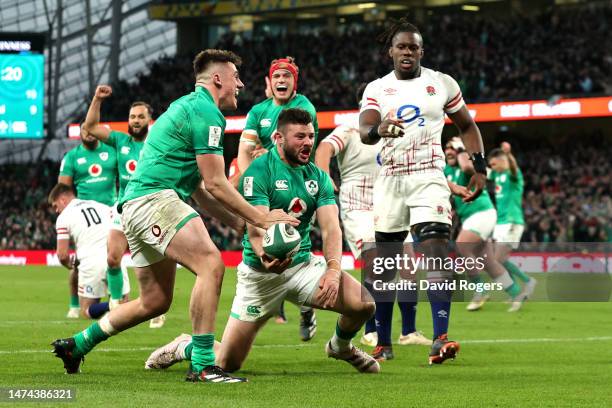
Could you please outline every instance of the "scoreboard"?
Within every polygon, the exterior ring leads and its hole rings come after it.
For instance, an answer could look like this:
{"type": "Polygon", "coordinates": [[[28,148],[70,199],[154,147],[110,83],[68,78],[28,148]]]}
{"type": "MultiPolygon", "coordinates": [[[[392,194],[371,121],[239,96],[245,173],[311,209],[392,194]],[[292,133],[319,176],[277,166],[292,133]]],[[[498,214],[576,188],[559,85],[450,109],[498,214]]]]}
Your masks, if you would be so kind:
{"type": "Polygon", "coordinates": [[[44,134],[43,130],[44,114],[44,69],[43,40],[39,34],[17,33],[0,33],[0,139],[17,138],[42,138],[44,134]]]}

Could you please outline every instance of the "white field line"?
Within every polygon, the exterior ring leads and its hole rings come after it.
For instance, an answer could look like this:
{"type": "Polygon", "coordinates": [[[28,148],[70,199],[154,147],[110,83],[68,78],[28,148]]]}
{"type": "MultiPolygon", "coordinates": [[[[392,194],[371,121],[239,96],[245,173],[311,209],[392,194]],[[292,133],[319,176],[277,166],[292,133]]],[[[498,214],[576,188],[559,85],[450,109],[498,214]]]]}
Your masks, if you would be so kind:
{"type": "MultiPolygon", "coordinates": [[[[564,338],[522,338],[512,339],[483,339],[461,340],[459,344],[471,344],[475,345],[482,344],[497,344],[501,343],[508,344],[535,343],[553,343],[574,342],[607,341],[612,341],[612,336],[600,336],[598,337],[564,338]]],[[[318,347],[321,345],[308,343],[308,344],[298,343],[300,344],[276,344],[254,345],[253,348],[271,349],[282,348],[295,348],[318,347]]],[[[135,348],[97,348],[95,352],[125,352],[152,351],[157,347],[137,347],[135,348]]],[[[40,353],[51,353],[51,348],[43,350],[38,349],[12,350],[0,350],[0,354],[17,354],[40,353]]]]}

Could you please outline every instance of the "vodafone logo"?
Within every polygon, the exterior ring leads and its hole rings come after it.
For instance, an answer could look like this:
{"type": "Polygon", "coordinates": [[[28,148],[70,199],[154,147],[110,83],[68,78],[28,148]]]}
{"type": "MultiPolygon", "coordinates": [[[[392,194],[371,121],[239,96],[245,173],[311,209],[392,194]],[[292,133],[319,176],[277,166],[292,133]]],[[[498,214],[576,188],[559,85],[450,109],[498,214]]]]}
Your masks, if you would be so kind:
{"type": "Polygon", "coordinates": [[[98,164],[92,164],[89,168],[88,170],[89,174],[93,177],[97,177],[101,175],[102,171],[102,167],[98,164]]]}
{"type": "Polygon", "coordinates": [[[133,174],[135,172],[137,165],[137,161],[133,159],[129,160],[128,160],[125,165],[126,170],[129,174],[133,174]]]}
{"type": "Polygon", "coordinates": [[[298,197],[295,197],[290,203],[289,207],[288,208],[288,214],[293,216],[297,218],[305,213],[307,209],[307,205],[303,200],[298,197]]]}
{"type": "Polygon", "coordinates": [[[495,191],[497,194],[501,193],[502,189],[501,185],[497,184],[495,187],[495,191]]]}

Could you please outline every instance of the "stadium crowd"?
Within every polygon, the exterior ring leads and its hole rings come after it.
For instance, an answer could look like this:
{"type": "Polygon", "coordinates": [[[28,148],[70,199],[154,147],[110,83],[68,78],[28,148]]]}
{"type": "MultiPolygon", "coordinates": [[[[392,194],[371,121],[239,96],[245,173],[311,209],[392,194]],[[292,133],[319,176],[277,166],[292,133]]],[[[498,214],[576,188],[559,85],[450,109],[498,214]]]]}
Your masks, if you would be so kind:
{"type": "MultiPolygon", "coordinates": [[[[578,9],[555,8],[536,16],[514,16],[503,19],[467,13],[446,14],[435,12],[421,25],[426,53],[424,59],[424,66],[442,70],[457,79],[467,102],[480,102],[515,99],[549,98],[555,95],[589,95],[612,91],[612,51],[603,45],[612,43],[611,25],[612,8],[582,7],[578,9]]],[[[242,78],[246,85],[239,98],[239,112],[245,113],[264,96],[264,78],[271,60],[288,54],[294,56],[300,68],[299,91],[307,96],[319,110],[354,108],[354,82],[370,81],[389,72],[390,63],[381,53],[381,46],[374,39],[383,27],[355,24],[340,26],[336,34],[314,29],[312,33],[277,36],[256,33],[250,38],[237,34],[228,34],[222,37],[216,47],[235,50],[243,59],[242,78]]],[[[193,55],[163,58],[153,63],[148,73],[138,76],[135,81],[122,81],[114,86],[113,103],[104,104],[103,117],[109,120],[124,120],[130,103],[139,99],[147,100],[158,113],[165,111],[169,103],[193,88],[192,62],[193,55]]]]}
{"type": "MultiPolygon", "coordinates": [[[[522,242],[612,242],[612,180],[610,162],[612,147],[574,147],[570,150],[553,150],[549,147],[517,152],[517,157],[525,179],[524,206],[526,227],[522,238],[522,242]]],[[[55,215],[46,203],[47,194],[55,183],[58,171],[58,163],[44,162],[41,166],[27,165],[1,165],[0,170],[5,177],[0,182],[0,249],[55,249],[55,215]]],[[[205,214],[201,214],[213,240],[218,247],[227,250],[238,250],[242,248],[241,239],[232,229],[205,214]]],[[[315,249],[321,249],[320,231],[314,227],[311,238],[315,249]]]]}

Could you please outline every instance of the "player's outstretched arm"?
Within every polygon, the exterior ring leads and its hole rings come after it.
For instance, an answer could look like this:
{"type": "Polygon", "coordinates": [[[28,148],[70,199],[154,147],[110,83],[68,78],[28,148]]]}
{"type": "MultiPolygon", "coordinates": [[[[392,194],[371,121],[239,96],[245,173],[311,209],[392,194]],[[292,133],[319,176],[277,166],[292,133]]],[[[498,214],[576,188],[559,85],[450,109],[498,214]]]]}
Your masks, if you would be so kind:
{"type": "Polygon", "coordinates": [[[206,190],[204,183],[202,182],[192,195],[192,197],[200,207],[211,215],[232,228],[240,234],[243,234],[245,229],[245,221],[241,218],[230,212],[206,190]]]}
{"type": "Polygon", "coordinates": [[[335,204],[322,206],[317,209],[317,220],[321,230],[323,245],[323,251],[327,264],[327,270],[319,282],[319,286],[321,290],[318,300],[323,307],[328,308],[333,307],[336,303],[339,291],[341,276],[342,235],[338,219],[338,208],[335,204]]]}
{"type": "Polygon", "coordinates": [[[243,132],[241,136],[239,144],[237,160],[238,164],[238,168],[241,174],[245,172],[253,161],[252,153],[256,148],[256,142],[257,136],[243,132]]]}
{"type": "Polygon", "coordinates": [[[486,184],[486,163],[484,157],[484,151],[482,139],[479,129],[471,116],[466,106],[462,106],[457,112],[447,114],[460,131],[461,138],[465,146],[473,161],[474,173],[470,179],[467,189],[474,193],[469,197],[463,200],[467,202],[472,201],[480,195],[486,184]]]}
{"type": "Polygon", "coordinates": [[[196,156],[199,170],[207,190],[227,209],[251,224],[266,229],[271,225],[277,223],[287,223],[293,226],[299,225],[300,221],[280,210],[275,210],[267,213],[263,213],[248,203],[229,182],[224,173],[224,161],[223,156],[215,154],[202,154],[196,156]]]}
{"type": "Polygon", "coordinates": [[[112,92],[112,88],[107,85],[99,85],[96,89],[94,96],[88,110],[86,118],[83,124],[83,128],[99,140],[104,142],[108,140],[111,130],[100,124],[100,110],[103,100],[111,96],[112,92]]]}
{"type": "Polygon", "coordinates": [[[512,153],[511,151],[511,147],[510,143],[506,142],[502,142],[501,147],[502,150],[507,154],[509,165],[509,169],[513,177],[517,177],[516,176],[518,172],[518,165],[515,157],[512,153]]]}

